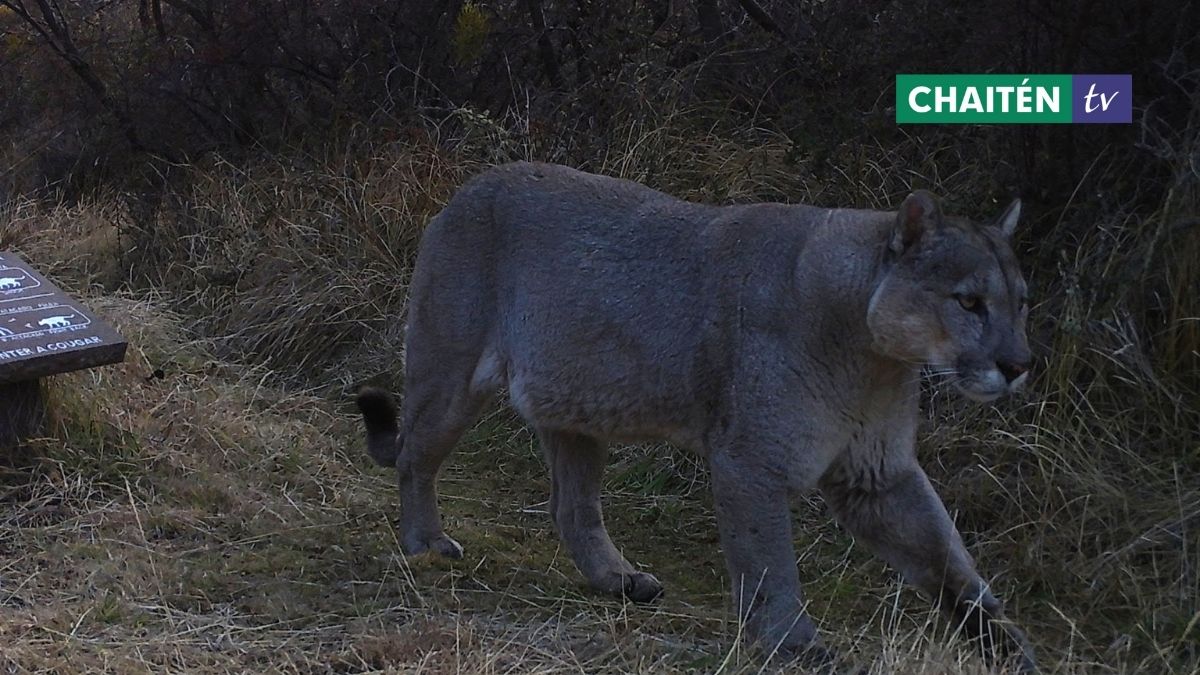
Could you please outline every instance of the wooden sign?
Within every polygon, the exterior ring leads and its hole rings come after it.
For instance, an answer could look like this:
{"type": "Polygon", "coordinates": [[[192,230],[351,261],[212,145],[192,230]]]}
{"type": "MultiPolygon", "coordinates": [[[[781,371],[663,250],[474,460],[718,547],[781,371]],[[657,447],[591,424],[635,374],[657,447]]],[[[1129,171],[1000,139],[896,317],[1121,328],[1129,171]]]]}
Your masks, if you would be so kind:
{"type": "Polygon", "coordinates": [[[0,252],[0,384],[28,381],[50,375],[119,362],[124,359],[127,343],[115,330],[100,320],[78,301],[65,294],[12,252],[0,252]]]}

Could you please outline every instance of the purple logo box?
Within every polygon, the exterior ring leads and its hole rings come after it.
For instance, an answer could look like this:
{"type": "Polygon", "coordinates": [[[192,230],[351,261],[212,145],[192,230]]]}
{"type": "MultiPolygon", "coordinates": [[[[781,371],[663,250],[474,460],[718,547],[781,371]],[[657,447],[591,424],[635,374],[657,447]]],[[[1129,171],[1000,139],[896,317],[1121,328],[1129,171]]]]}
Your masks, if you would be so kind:
{"type": "Polygon", "coordinates": [[[1131,123],[1133,98],[1132,77],[1128,74],[1078,74],[1072,76],[1073,99],[1072,104],[1072,122],[1077,123],[1131,123]]]}

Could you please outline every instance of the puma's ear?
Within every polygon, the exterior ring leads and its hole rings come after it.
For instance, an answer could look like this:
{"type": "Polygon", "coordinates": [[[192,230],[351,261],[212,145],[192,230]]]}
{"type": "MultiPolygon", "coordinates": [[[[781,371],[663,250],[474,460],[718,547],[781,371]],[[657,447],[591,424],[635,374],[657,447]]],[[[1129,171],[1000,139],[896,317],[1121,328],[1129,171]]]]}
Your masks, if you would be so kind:
{"type": "Polygon", "coordinates": [[[919,240],[923,235],[936,229],[942,222],[942,214],[936,198],[932,193],[924,190],[917,190],[908,196],[900,206],[894,231],[890,243],[890,249],[897,254],[902,253],[919,240]]]}
{"type": "Polygon", "coordinates": [[[1021,208],[1021,201],[1019,198],[1013,200],[1003,213],[999,217],[996,222],[997,227],[1001,230],[1002,234],[1007,238],[1011,237],[1015,230],[1020,216],[1021,208]]]}

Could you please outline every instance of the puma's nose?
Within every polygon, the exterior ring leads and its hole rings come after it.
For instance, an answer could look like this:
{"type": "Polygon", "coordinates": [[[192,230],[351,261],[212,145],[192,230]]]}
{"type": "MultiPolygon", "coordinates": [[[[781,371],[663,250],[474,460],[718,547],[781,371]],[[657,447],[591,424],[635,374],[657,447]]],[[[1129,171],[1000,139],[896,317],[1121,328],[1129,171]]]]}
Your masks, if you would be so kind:
{"type": "Polygon", "coordinates": [[[1017,379],[1029,371],[1029,362],[1020,362],[1000,361],[996,365],[1009,384],[1013,383],[1017,379]]]}

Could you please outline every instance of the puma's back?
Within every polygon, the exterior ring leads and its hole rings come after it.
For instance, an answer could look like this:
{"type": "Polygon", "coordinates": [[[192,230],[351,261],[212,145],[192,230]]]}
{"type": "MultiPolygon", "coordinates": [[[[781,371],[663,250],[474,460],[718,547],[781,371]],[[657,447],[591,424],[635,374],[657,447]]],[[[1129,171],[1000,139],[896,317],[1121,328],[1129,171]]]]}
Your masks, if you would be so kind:
{"type": "Polygon", "coordinates": [[[408,354],[411,383],[424,353],[421,343],[429,333],[445,350],[447,335],[477,358],[471,380],[479,387],[507,386],[513,406],[527,418],[610,437],[664,437],[695,447],[728,368],[734,328],[728,320],[748,303],[789,303],[785,290],[798,250],[805,245],[804,230],[829,213],[812,207],[773,205],[714,207],[686,202],[630,181],[594,175],[555,165],[519,163],[495,168],[469,182],[425,232],[412,286],[408,354]],[[748,285],[758,298],[745,298],[748,285]]]}

